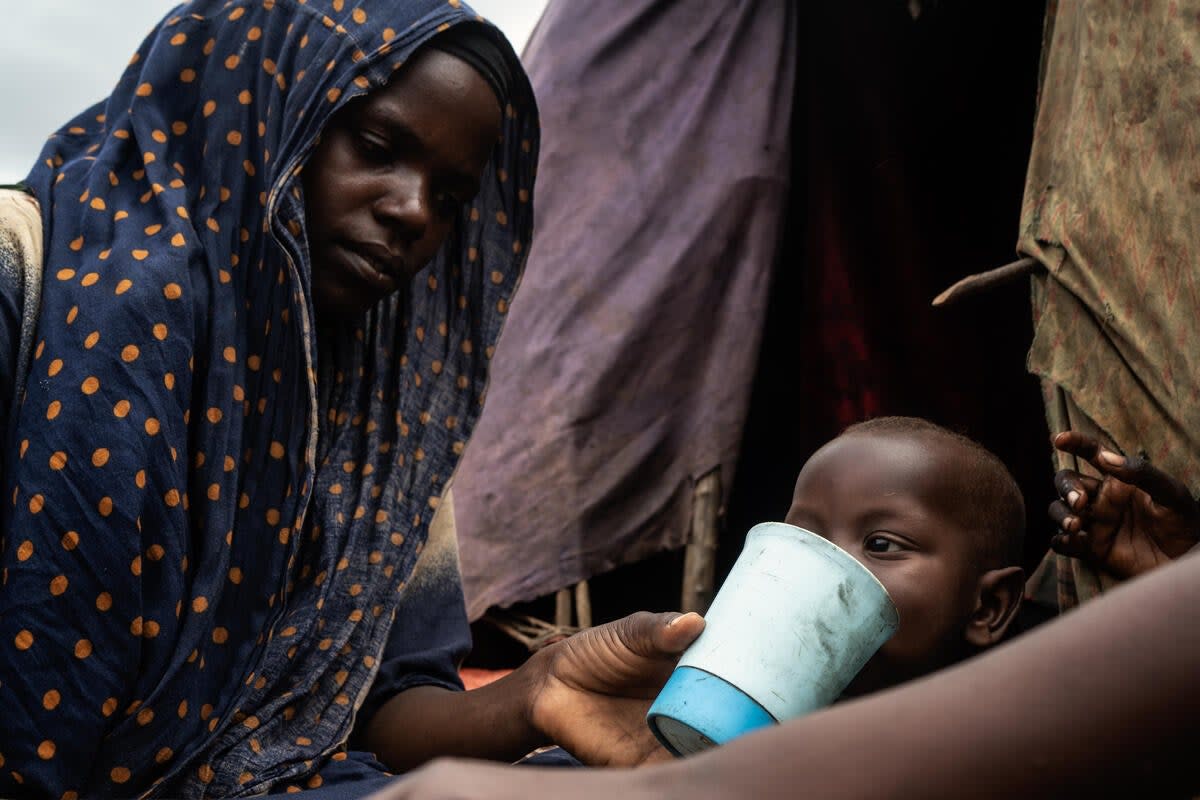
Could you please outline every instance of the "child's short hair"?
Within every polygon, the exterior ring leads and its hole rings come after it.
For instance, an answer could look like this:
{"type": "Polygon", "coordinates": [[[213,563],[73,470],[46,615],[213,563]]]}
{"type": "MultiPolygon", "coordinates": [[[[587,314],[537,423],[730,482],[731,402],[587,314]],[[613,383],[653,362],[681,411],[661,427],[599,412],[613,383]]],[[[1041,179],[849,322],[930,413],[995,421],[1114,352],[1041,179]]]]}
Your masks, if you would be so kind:
{"type": "Polygon", "coordinates": [[[1025,531],[1025,508],[1021,490],[1003,462],[989,450],[974,440],[922,418],[899,416],[884,416],[847,426],[841,435],[862,434],[894,434],[931,438],[965,451],[969,468],[961,474],[962,504],[954,510],[982,535],[978,539],[979,555],[986,569],[1020,564],[1025,531]]]}

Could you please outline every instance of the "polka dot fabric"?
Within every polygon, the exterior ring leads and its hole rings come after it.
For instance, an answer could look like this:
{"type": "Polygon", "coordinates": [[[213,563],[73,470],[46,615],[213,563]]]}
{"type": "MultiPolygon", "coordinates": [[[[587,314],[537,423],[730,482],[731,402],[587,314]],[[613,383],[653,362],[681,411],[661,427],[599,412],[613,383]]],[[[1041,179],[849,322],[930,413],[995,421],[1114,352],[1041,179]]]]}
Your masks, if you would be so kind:
{"type": "Polygon", "coordinates": [[[44,210],[46,248],[43,298],[30,377],[6,442],[0,619],[0,797],[252,796],[279,786],[319,781],[321,767],[341,755],[437,503],[482,408],[489,360],[520,274],[530,235],[537,140],[536,108],[514,54],[511,68],[521,78],[481,190],[438,257],[403,291],[319,342],[313,320],[300,173],[322,127],[339,107],[386,82],[420,44],[451,25],[479,22],[459,0],[252,0],[184,3],[149,34],[110,96],[52,136],[28,180],[44,210]]]}

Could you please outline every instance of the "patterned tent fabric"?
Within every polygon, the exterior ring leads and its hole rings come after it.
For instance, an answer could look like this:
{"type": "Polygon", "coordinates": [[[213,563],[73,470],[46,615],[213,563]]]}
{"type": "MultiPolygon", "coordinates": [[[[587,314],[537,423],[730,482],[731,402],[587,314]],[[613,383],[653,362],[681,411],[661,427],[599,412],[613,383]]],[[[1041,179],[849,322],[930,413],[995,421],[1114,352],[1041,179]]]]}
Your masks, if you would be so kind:
{"type": "MultiPolygon", "coordinates": [[[[1200,313],[1200,226],[1196,217],[1200,177],[1198,110],[1200,106],[1200,3],[1193,0],[1149,0],[1137,4],[1082,0],[1049,6],[1043,79],[1021,223],[1019,250],[1037,257],[1049,272],[1034,281],[1035,334],[1028,365],[1045,383],[1051,428],[1069,426],[1097,431],[1126,453],[1144,453],[1156,464],[1200,491],[1200,313]]],[[[1102,591],[1114,581],[1073,560],[1050,555],[1031,581],[1030,592],[1040,600],[1065,609],[1102,591]]],[[[1061,456],[1059,467],[1077,466],[1061,456]]]]}
{"type": "Polygon", "coordinates": [[[41,205],[45,234],[45,279],[30,376],[6,440],[0,632],[0,796],[232,796],[260,794],[289,781],[320,785],[322,771],[342,758],[355,714],[375,678],[394,615],[424,544],[430,519],[480,411],[493,349],[521,271],[531,229],[538,120],[512,48],[502,44],[521,83],[504,115],[503,134],[473,206],[461,208],[454,234],[409,289],[385,299],[359,322],[321,328],[314,320],[301,172],[323,126],[343,105],[388,81],[417,47],[443,29],[479,20],[460,0],[395,0],[358,4],[335,0],[197,0],[174,9],[145,39],[108,99],[81,114],[50,138],[27,182],[41,205]]]}

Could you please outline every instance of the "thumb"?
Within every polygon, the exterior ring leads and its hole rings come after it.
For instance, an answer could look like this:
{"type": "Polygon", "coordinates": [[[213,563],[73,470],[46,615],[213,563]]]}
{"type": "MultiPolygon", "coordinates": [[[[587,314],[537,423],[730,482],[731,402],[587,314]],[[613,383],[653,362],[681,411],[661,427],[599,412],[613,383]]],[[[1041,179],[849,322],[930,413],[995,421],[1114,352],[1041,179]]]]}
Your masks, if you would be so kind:
{"type": "Polygon", "coordinates": [[[658,616],[665,618],[656,634],[659,648],[662,652],[674,655],[681,653],[696,640],[705,628],[705,620],[698,613],[692,612],[681,614],[671,612],[658,616]]]}
{"type": "Polygon", "coordinates": [[[643,611],[628,616],[612,623],[615,635],[628,651],[642,657],[655,659],[674,658],[689,646],[704,628],[704,619],[695,613],[681,614],[676,612],[652,613],[643,611]]]}

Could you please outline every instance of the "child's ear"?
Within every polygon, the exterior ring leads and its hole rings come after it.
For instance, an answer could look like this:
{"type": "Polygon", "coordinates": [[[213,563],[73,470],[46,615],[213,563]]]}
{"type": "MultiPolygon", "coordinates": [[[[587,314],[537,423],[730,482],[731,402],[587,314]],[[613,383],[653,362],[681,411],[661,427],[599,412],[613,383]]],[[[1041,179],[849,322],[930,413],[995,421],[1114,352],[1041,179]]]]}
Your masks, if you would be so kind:
{"type": "Polygon", "coordinates": [[[999,642],[1014,618],[1022,600],[1025,578],[1022,567],[1012,566],[985,572],[979,579],[977,606],[966,627],[965,636],[968,642],[978,648],[986,648],[999,642]]]}

